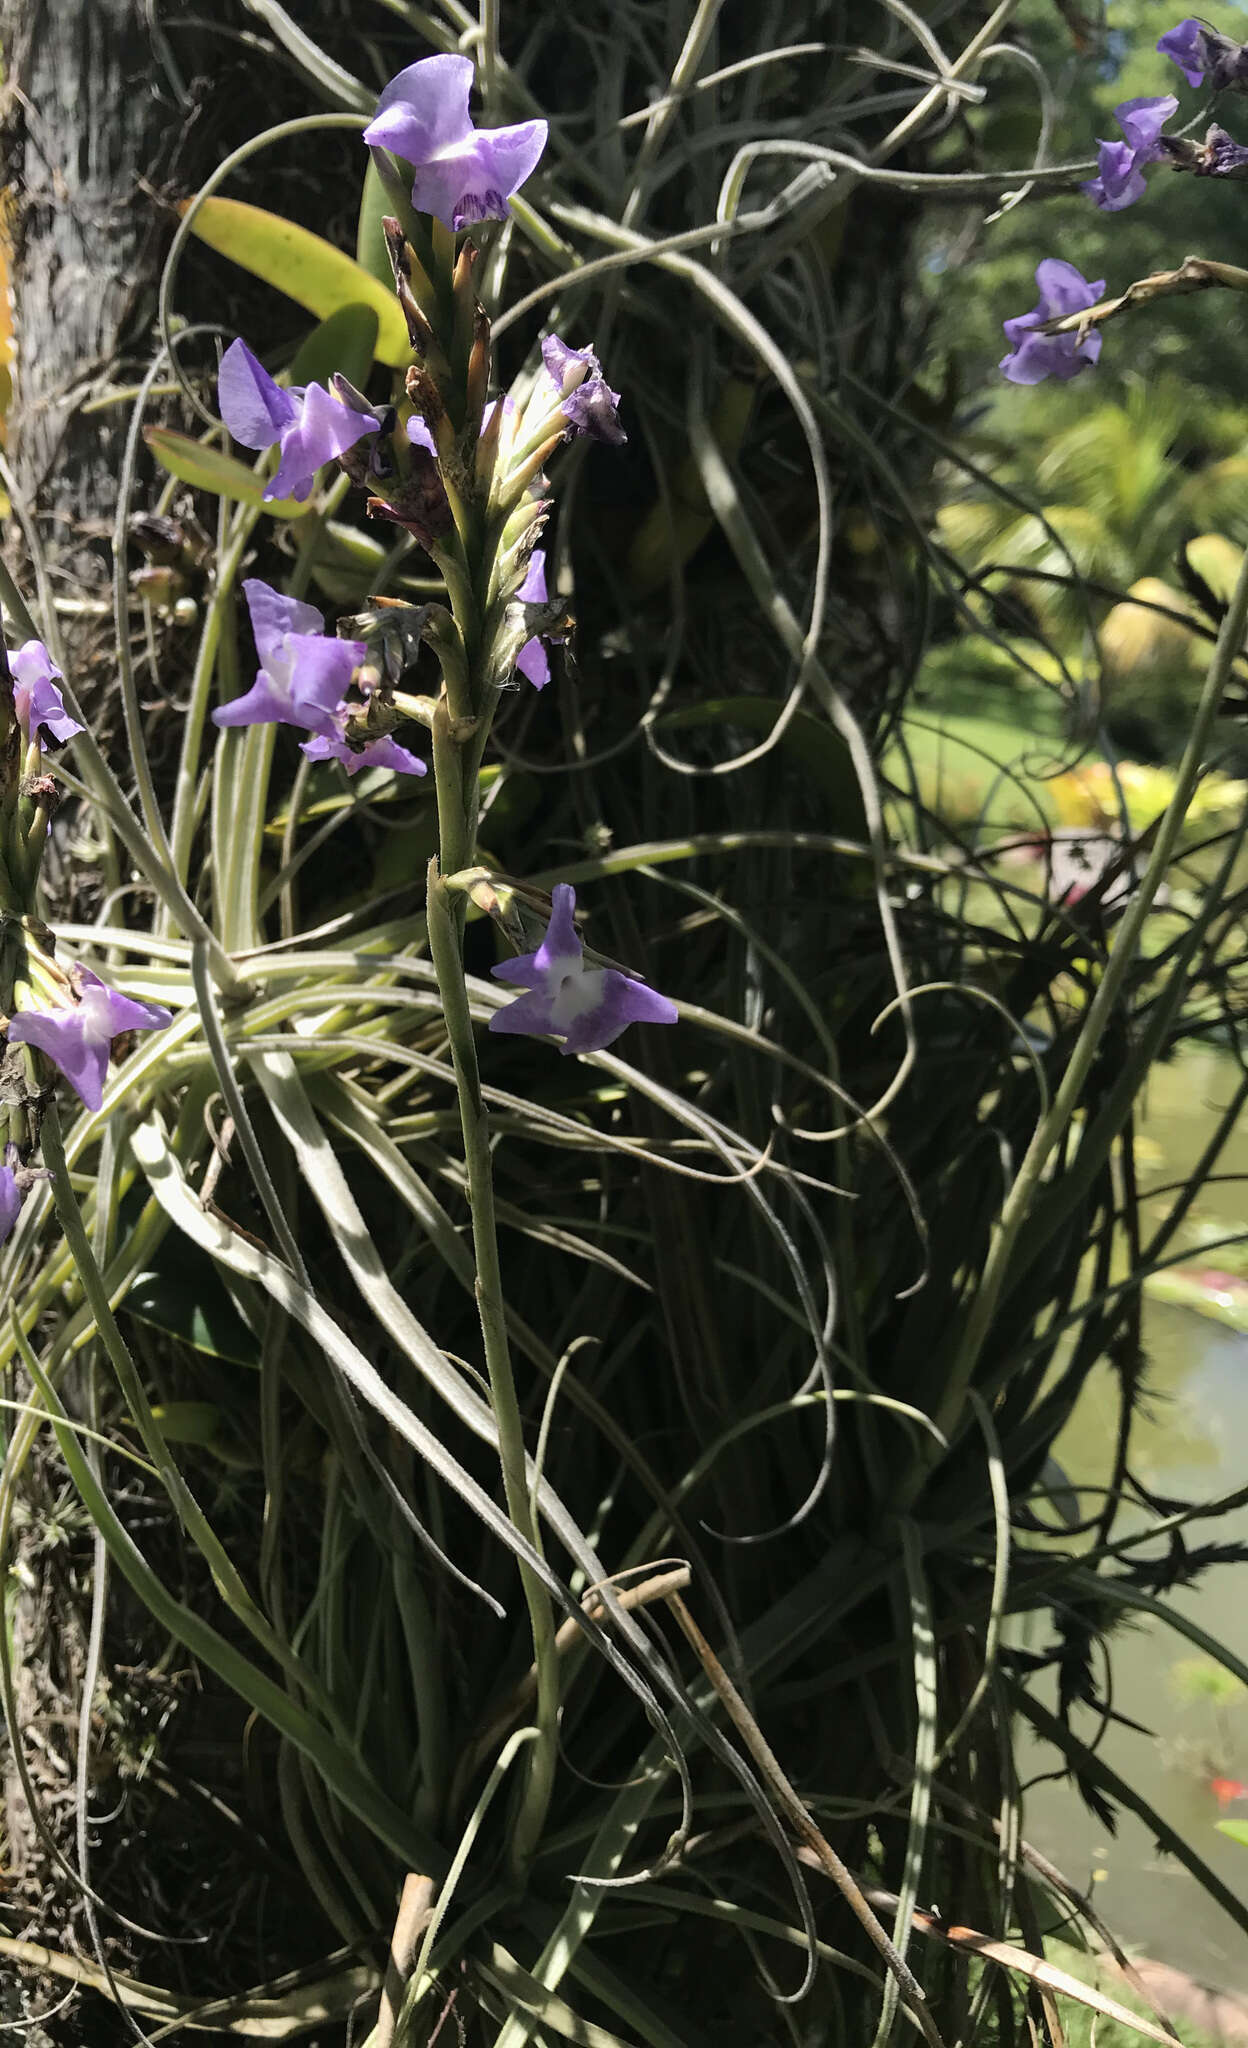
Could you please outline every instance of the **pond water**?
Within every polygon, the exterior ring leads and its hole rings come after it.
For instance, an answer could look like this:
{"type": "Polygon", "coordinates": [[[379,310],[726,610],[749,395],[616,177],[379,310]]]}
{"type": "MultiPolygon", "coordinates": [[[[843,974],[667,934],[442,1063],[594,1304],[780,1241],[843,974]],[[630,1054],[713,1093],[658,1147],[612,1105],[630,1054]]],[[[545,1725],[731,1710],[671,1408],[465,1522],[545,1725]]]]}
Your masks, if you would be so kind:
{"type": "MultiPolygon", "coordinates": [[[[1139,1617],[1112,1637],[1114,1705],[1149,1730],[1146,1735],[1112,1724],[1097,1751],[1186,1839],[1234,1892],[1248,1900],[1248,1849],[1216,1831],[1219,1817],[1248,1819],[1248,1690],[1226,1676],[1185,1636],[1150,1617],[1139,1617]]],[[[1248,1992],[1248,1939],[1176,1860],[1160,1855],[1145,1825],[1124,1812],[1112,1837],[1067,1784],[1037,1784],[1026,1797],[1026,1836],[1077,1882],[1090,1885],[1102,1916],[1128,1946],[1227,1990],[1248,1992]]],[[[1248,1336],[1193,1311],[1146,1298],[1143,1330],[1148,1362],[1145,1400],[1132,1436],[1132,1467],[1144,1484],[1169,1498],[1214,1499],[1248,1482],[1248,1336]]],[[[1154,1072],[1137,1155],[1141,1187],[1177,1179],[1190,1169],[1234,1086],[1238,1071],[1224,1055],[1200,1052],[1154,1072]]],[[[1117,1414],[1115,1383],[1108,1369],[1099,1369],[1056,1447],[1057,1460],[1075,1487],[1103,1484],[1110,1471],[1117,1414]]],[[[1214,1566],[1193,1590],[1173,1595],[1175,1606],[1248,1661],[1248,1564],[1214,1566]]],[[[1199,1265],[1198,1243],[1248,1225],[1248,1115],[1221,1160],[1220,1172],[1246,1176],[1208,1188],[1182,1241],[1199,1265]]],[[[1248,1540],[1248,1507],[1191,1528],[1190,1542],[1248,1540]]],[[[1024,1737],[1023,1779],[1054,1767],[1054,1751],[1024,1737]]],[[[1211,1250],[1205,1264],[1246,1271],[1243,1251],[1211,1250]]],[[[1097,1719],[1084,1713],[1073,1724],[1086,1740],[1095,1736],[1097,1719]]]]}

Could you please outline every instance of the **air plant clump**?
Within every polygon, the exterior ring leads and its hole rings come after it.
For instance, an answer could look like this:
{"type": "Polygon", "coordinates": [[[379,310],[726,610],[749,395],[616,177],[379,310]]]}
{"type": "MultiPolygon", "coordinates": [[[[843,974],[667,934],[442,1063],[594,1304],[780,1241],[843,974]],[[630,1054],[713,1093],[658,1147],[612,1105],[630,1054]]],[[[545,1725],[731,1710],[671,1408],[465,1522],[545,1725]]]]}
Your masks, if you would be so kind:
{"type": "MultiPolygon", "coordinates": [[[[487,8],[472,46],[403,63],[370,116],[348,69],[294,38],[322,91],[351,97],[322,121],[363,185],[354,294],[292,352],[252,319],[201,375],[221,419],[179,450],[158,538],[177,560],[196,635],[118,564],[115,675],[127,740],[117,774],[102,756],[89,668],[71,691],[1,580],[14,654],[3,853],[7,1138],[0,1156],[0,1275],[14,1306],[0,1336],[22,1403],[0,1479],[0,1533],[36,1444],[92,1532],[72,1558],[97,1588],[103,1667],[82,1684],[97,1719],[129,1680],[194,1690],[224,1782],[183,1803],[172,1892],[159,1822],[141,1858],[118,1847],[151,1785],[126,1778],[117,1823],[73,1842],[75,1875],[139,1929],[172,1897],[226,1902],[218,1948],[188,1947],[178,2001],[155,1943],[103,1928],[135,2012],[186,2017],[241,1990],[267,2027],[351,2026],[375,2048],[448,2042],[872,2040],[970,2038],[979,1970],[1002,2028],[1034,1981],[1032,1888],[1077,1916],[1077,1889],[1026,1853],[1013,1731],[1028,1716],[1102,1810],[1122,1802],[1094,1729],[1110,1627],[1196,1569],[1162,1501],[1120,1526],[1144,1350],[1136,1278],[1183,1222],[1158,1196],[1143,1244],[1131,1106],[1156,1060],[1235,1007],[1191,876],[1167,906],[1182,934],[1159,959],[1141,929],[1176,854],[1170,813],[1142,840],[1109,839],[1078,890],[997,865],[985,831],[956,844],[894,766],[927,633],[941,631],[929,568],[974,618],[911,493],[932,459],[894,394],[921,366],[910,330],[882,317],[908,284],[914,220],[961,144],[943,81],[990,91],[999,73],[943,36],[941,77],[905,9],[881,9],[883,81],[803,3],[803,55],[750,46],[750,11],[693,9],[676,76],[643,77],[646,36],[584,91],[595,40],[522,41],[487,8]],[[1090,1374],[1113,1374],[1122,1414],[1102,1493],[1053,1477],[1051,1444],[1090,1374]],[[53,851],[88,850],[87,925],[48,908],[64,869],[42,857],[58,784],[83,805],[53,851]]],[[[1072,379],[1100,355],[1102,285],[1044,256],[1033,310],[1007,322],[1009,380],[1072,379]]],[[[1113,214],[1174,163],[1171,99],[1124,103],[1089,198],[1113,214]]],[[[87,1817],[97,1740],[63,1748],[87,1817]]],[[[1229,90],[1224,51],[1182,43],[1229,90]]],[[[159,1783],[180,1790],[185,1759],[170,1740],[159,1783]]],[[[127,463],[118,531],[139,486],[127,463]]]]}

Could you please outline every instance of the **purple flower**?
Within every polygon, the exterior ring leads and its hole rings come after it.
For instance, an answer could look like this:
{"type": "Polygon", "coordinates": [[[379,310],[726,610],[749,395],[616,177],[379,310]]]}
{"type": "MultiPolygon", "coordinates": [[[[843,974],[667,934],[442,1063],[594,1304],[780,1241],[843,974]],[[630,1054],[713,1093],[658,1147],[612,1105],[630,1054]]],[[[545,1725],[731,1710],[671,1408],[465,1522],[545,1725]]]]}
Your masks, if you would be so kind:
{"type": "Polygon", "coordinates": [[[615,445],[623,444],[627,438],[618,421],[617,412],[620,396],[607,385],[593,349],[576,350],[563,343],[557,336],[547,335],[541,343],[544,365],[557,389],[561,403],[561,410],[570,423],[570,432],[584,432],[597,439],[615,445]]]}
{"type": "Polygon", "coordinates": [[[85,728],[67,714],[57,682],[63,674],[53,663],[46,647],[38,640],[30,640],[10,655],[9,663],[14,683],[14,706],[19,727],[28,742],[35,739],[42,730],[58,741],[64,742],[85,728]]]}
{"type": "Polygon", "coordinates": [[[1101,352],[1102,336],[1097,329],[1081,335],[1076,331],[1060,334],[1043,334],[1033,331],[1050,321],[1083,311],[1095,304],[1104,290],[1104,279],[1090,284],[1072,264],[1052,257],[1041,261],[1034,274],[1042,298],[1033,312],[1004,321],[1004,330],[1012,349],[999,365],[1009,381],[1030,386],[1051,375],[1066,381],[1087,365],[1095,364],[1101,352]]]}
{"type": "Polygon", "coordinates": [[[3,1162],[0,1166],[0,1244],[10,1235],[16,1223],[22,1205],[36,1182],[40,1180],[50,1180],[53,1175],[45,1168],[34,1168],[22,1164],[20,1148],[10,1140],[4,1145],[3,1162]]]}
{"type": "Polygon", "coordinates": [[[321,761],[331,759],[339,761],[351,776],[368,767],[390,768],[398,773],[422,776],[426,773],[426,763],[387,735],[376,737],[357,748],[346,738],[347,713],[341,711],[337,716],[339,729],[335,736],[320,733],[302,744],[301,750],[310,760],[321,761]]]}
{"type": "Polygon", "coordinates": [[[1197,88],[1204,80],[1214,93],[1230,87],[1241,88],[1248,84],[1248,47],[1202,25],[1198,20],[1188,17],[1159,39],[1156,50],[1173,60],[1183,72],[1189,85],[1197,88]]]}
{"type": "Polygon", "coordinates": [[[22,1195],[14,1170],[7,1164],[0,1167],[0,1242],[4,1241],[11,1233],[16,1223],[22,1203],[22,1195]]]}
{"type": "MultiPolygon", "coordinates": [[[[534,687],[540,690],[549,682],[551,673],[549,659],[545,646],[539,637],[533,637],[522,645],[515,666],[534,687]]],[[[546,552],[540,548],[533,548],[525,578],[515,595],[517,602],[539,604],[545,603],[549,599],[545,572],[546,552]]]]}
{"type": "Polygon", "coordinates": [[[335,719],[356,670],[368,654],[365,643],[323,635],[324,617],[315,607],[281,594],[257,579],[246,579],[244,587],[261,666],[251,690],[212,712],[214,724],[225,727],[269,723],[289,724],[336,737],[335,719]]]}
{"type": "Polygon", "coordinates": [[[536,952],[497,964],[492,971],[495,977],[530,991],[490,1016],[489,1030],[500,1033],[562,1036],[561,1054],[568,1055],[604,1049],[632,1022],[673,1023],[679,1020],[676,1006],[643,982],[615,969],[586,967],[574,920],[575,889],[562,883],[552,890],[553,908],[545,939],[536,952]]]}
{"type": "Polygon", "coordinates": [[[1165,158],[1166,151],[1160,138],[1165,123],[1177,109],[1177,100],[1171,95],[1153,98],[1139,98],[1121,103],[1114,113],[1125,138],[1124,142],[1099,142],[1098,178],[1084,182],[1081,188],[1104,211],[1119,211],[1144,195],[1146,187],[1142,166],[1165,158]]]}
{"type": "Polygon", "coordinates": [[[380,416],[344,403],[317,384],[287,390],[277,384],[241,339],[234,341],[221,360],[217,391],[222,417],[233,438],[249,448],[262,449],[279,443],[281,458],[277,472],[264,491],[265,501],[291,496],[300,501],[307,499],[320,466],[380,429],[380,416]]]}
{"type": "Polygon", "coordinates": [[[1206,33],[1195,19],[1187,18],[1161,37],[1156,46],[1159,53],[1170,58],[1183,72],[1188,84],[1195,87],[1200,85],[1209,66],[1206,50],[1206,33]]]}
{"type": "Polygon", "coordinates": [[[363,133],[366,144],[387,148],[413,168],[412,205],[419,211],[431,214],[454,231],[483,218],[506,219],[509,199],[534,171],[547,142],[547,123],[541,119],[486,131],[474,130],[469,112],[469,96],[475,71],[471,59],[454,55],[436,55],[405,68],[382,90],[375,119],[363,133]]]}
{"type": "Polygon", "coordinates": [[[131,999],[112,989],[89,969],[77,966],[71,972],[79,1000],[55,1009],[23,1008],[8,1022],[9,1043],[29,1043],[45,1054],[72,1085],[87,1108],[95,1112],[101,1105],[112,1040],[127,1030],[165,1028],[171,1021],[171,1012],[162,1006],[131,999]]]}

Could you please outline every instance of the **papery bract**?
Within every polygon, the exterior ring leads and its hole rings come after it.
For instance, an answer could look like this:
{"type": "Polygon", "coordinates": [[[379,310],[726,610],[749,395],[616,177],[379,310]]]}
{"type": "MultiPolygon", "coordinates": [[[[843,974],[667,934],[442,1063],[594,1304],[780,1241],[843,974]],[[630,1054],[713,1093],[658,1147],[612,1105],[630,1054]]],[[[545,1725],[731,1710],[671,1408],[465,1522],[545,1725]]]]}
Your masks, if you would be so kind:
{"type": "Polygon", "coordinates": [[[1052,320],[1086,310],[1097,302],[1104,290],[1104,279],[1090,284],[1074,266],[1061,259],[1042,259],[1035,273],[1041,300],[1031,313],[1006,320],[1003,325],[1012,350],[999,364],[1008,380],[1021,384],[1036,384],[1051,374],[1065,381],[1098,360],[1103,339],[1098,329],[1081,336],[1075,331],[1063,334],[1037,334],[1034,330],[1052,320]]]}
{"type": "Polygon", "coordinates": [[[1122,142],[1099,142],[1098,176],[1080,187],[1104,211],[1119,211],[1143,196],[1146,187],[1142,166],[1164,159],[1166,153],[1160,133],[1165,123],[1177,110],[1178,103],[1173,95],[1124,101],[1113,111],[1125,138],[1122,142]]]}
{"type": "Polygon", "coordinates": [[[111,988],[88,968],[76,967],[72,976],[78,992],[78,1001],[50,1009],[21,1007],[8,1024],[9,1042],[28,1043],[44,1053],[71,1084],[87,1108],[95,1112],[101,1105],[112,1040],[125,1030],[165,1028],[172,1020],[171,1013],[163,1006],[132,999],[111,988]]]}
{"type": "Polygon", "coordinates": [[[263,492],[266,501],[289,496],[301,502],[308,497],[319,468],[380,429],[380,415],[347,405],[318,384],[288,389],[279,386],[240,338],[233,342],[222,358],[218,380],[218,397],[222,417],[233,438],[249,448],[262,449],[278,443],[281,457],[277,471],[263,492]]]}
{"type": "MultiPolygon", "coordinates": [[[[516,661],[516,668],[539,691],[549,682],[551,673],[549,658],[543,640],[536,636],[523,643],[516,661]]],[[[546,603],[548,596],[545,568],[546,552],[540,548],[534,548],[524,580],[516,593],[516,600],[522,603],[546,603]]]]}
{"type": "Polygon", "coordinates": [[[474,129],[468,107],[475,69],[470,58],[440,54],[416,62],[397,75],[381,93],[376,117],[363,133],[366,144],[390,150],[413,168],[412,205],[420,212],[431,214],[454,231],[483,218],[507,218],[509,200],[534,171],[546,145],[548,129],[543,119],[490,130],[474,129]]]}
{"type": "Polygon", "coordinates": [[[335,737],[335,719],[355,672],[367,655],[366,643],[324,635],[324,616],[313,606],[278,592],[258,579],[247,579],[243,584],[261,665],[252,689],[212,713],[215,724],[224,727],[280,722],[335,737]]]}
{"type": "Polygon", "coordinates": [[[542,945],[533,953],[502,962],[493,968],[494,977],[529,991],[492,1015],[488,1027],[493,1033],[555,1035],[564,1039],[560,1049],[563,1056],[602,1050],[633,1022],[672,1024],[678,1021],[677,1006],[644,983],[615,969],[587,967],[574,919],[575,889],[569,884],[558,884],[552,892],[552,915],[542,945]]]}
{"type": "Polygon", "coordinates": [[[1213,124],[1207,129],[1203,143],[1186,136],[1162,138],[1166,154],[1173,168],[1196,176],[1241,180],[1248,176],[1248,148],[1239,144],[1219,125],[1213,124]]]}
{"type": "Polygon", "coordinates": [[[43,731],[61,743],[83,731],[84,727],[67,713],[57,683],[64,678],[42,642],[31,639],[9,655],[9,664],[14,683],[14,708],[19,726],[28,743],[43,731]]]}
{"type": "Polygon", "coordinates": [[[591,437],[613,445],[621,445],[628,439],[616,416],[621,394],[610,388],[602,374],[600,363],[592,348],[573,349],[553,334],[543,338],[541,346],[544,365],[558,392],[561,412],[569,422],[569,431],[588,433],[591,437]]]}

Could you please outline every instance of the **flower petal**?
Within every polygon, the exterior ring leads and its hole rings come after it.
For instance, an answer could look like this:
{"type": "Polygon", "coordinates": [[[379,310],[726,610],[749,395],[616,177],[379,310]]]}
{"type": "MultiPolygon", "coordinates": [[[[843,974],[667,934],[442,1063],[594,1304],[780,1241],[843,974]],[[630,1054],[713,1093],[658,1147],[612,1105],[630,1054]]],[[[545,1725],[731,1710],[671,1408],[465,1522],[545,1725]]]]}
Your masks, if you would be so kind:
{"type": "Polygon", "coordinates": [[[9,655],[9,664],[14,682],[14,706],[18,723],[28,740],[36,739],[41,730],[62,743],[82,731],[84,727],[67,713],[57,682],[63,678],[43,643],[31,639],[9,655]]]}
{"type": "Polygon", "coordinates": [[[509,1004],[495,1011],[489,1019],[488,1028],[492,1033],[502,1034],[549,1035],[555,1031],[551,1012],[551,998],[544,993],[535,991],[521,996],[509,1004]]]}
{"type": "Polygon", "coordinates": [[[1170,58],[1182,71],[1189,85],[1196,87],[1201,84],[1208,64],[1205,34],[1198,20],[1188,17],[1161,37],[1156,46],[1159,53],[1170,58]]]}
{"type": "Polygon", "coordinates": [[[218,401],[222,417],[232,437],[246,447],[261,449],[271,446],[296,416],[297,406],[295,396],[277,384],[240,337],[233,342],[222,358],[218,376],[218,401]]]}
{"type": "Polygon", "coordinates": [[[325,617],[316,607],[277,591],[258,578],[244,579],[243,587],[261,665],[267,667],[284,656],[287,635],[320,635],[324,633],[325,617]]]}
{"type": "Polygon", "coordinates": [[[14,1172],[9,1166],[2,1166],[0,1170],[0,1243],[11,1234],[20,1212],[22,1198],[14,1172]]]}
{"type": "Polygon", "coordinates": [[[387,735],[380,736],[359,749],[354,749],[344,737],[319,734],[303,744],[300,750],[312,761],[332,759],[339,761],[351,776],[368,767],[387,767],[398,773],[422,776],[427,773],[427,764],[387,735]]]}
{"type": "Polygon", "coordinates": [[[466,143],[414,166],[413,205],[419,210],[433,214],[456,231],[483,218],[507,218],[509,200],[535,169],[547,142],[547,123],[538,120],[499,129],[476,131],[466,143]]]}
{"type": "Polygon", "coordinates": [[[534,688],[541,690],[550,681],[551,671],[549,657],[543,641],[535,636],[523,645],[516,659],[516,668],[534,688]]]}
{"type": "Polygon", "coordinates": [[[455,55],[437,55],[409,65],[387,84],[379,97],[377,115],[363,133],[366,145],[385,147],[414,165],[465,139],[473,132],[468,103],[474,76],[472,59],[455,55]]]}
{"type": "Polygon", "coordinates": [[[131,999],[108,987],[90,969],[80,968],[75,971],[82,992],[77,1005],[56,1010],[22,1009],[9,1021],[9,1042],[29,1043],[44,1053],[67,1079],[89,1110],[100,1109],[113,1037],[128,1029],[162,1028],[171,1022],[171,1013],[162,1006],[131,999]]]}
{"type": "Polygon", "coordinates": [[[281,431],[281,459],[278,470],[264,492],[266,501],[290,495],[300,500],[306,498],[320,466],[356,445],[364,436],[377,433],[379,418],[371,413],[362,413],[340,402],[321,386],[314,383],[307,387],[294,419],[281,431]]]}
{"type": "Polygon", "coordinates": [[[602,1000],[595,1009],[584,1012],[568,1029],[561,1050],[564,1055],[602,1050],[623,1032],[630,1024],[639,1022],[675,1024],[679,1015],[676,1005],[641,981],[614,970],[604,971],[602,1000]]]}

